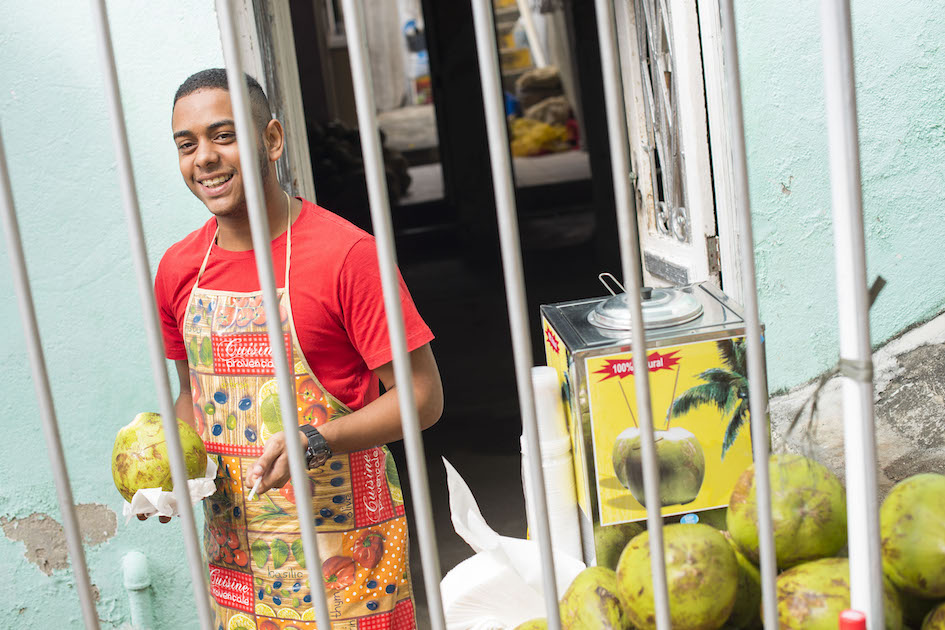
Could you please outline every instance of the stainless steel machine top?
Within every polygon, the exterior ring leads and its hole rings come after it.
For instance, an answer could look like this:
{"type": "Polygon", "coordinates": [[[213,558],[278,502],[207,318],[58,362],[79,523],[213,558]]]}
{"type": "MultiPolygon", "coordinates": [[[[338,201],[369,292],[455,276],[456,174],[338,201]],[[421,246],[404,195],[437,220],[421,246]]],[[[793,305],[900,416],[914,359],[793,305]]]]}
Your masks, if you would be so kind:
{"type": "MultiPolygon", "coordinates": [[[[704,307],[690,292],[673,289],[655,288],[643,288],[642,309],[645,329],[660,328],[679,325],[692,321],[702,315],[704,307]]],[[[620,293],[598,304],[588,315],[588,321],[595,326],[611,330],[629,331],[631,327],[631,317],[626,293],[620,293]]]]}

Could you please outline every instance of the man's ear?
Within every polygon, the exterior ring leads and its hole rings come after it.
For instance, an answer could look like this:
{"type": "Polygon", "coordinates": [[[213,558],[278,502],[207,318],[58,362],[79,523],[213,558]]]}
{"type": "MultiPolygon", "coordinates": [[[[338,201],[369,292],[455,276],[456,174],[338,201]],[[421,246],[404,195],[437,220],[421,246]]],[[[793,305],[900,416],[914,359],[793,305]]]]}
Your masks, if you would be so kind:
{"type": "Polygon", "coordinates": [[[285,140],[284,129],[281,124],[277,119],[271,119],[263,131],[263,140],[265,144],[265,149],[270,162],[276,162],[283,153],[285,146],[285,140]]]}

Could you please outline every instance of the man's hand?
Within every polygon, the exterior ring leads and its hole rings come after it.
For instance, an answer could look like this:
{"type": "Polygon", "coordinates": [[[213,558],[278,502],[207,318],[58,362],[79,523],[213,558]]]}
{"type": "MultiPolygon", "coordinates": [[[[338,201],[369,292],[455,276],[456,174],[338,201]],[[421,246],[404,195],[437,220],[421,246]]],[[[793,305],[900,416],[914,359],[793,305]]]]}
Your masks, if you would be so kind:
{"type": "MultiPolygon", "coordinates": [[[[284,432],[279,432],[272,435],[266,442],[263,454],[259,457],[244,479],[244,487],[252,488],[258,478],[262,479],[256,493],[261,494],[273,488],[282,488],[291,478],[289,467],[289,456],[286,450],[286,441],[284,432]]],[[[304,433],[298,430],[299,444],[304,454],[308,441],[304,433]]]]}

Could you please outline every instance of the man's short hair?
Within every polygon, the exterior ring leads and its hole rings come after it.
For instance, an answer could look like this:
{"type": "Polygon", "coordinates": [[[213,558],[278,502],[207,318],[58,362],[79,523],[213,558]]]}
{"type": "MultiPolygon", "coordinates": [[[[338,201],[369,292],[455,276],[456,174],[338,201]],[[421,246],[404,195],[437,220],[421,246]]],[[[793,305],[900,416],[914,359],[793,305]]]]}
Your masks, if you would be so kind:
{"type": "MultiPolygon", "coordinates": [[[[229,92],[226,70],[222,68],[210,68],[191,75],[180,85],[175,94],[174,105],[182,98],[199,91],[206,89],[221,89],[229,92]]],[[[250,74],[244,73],[249,95],[253,117],[256,124],[260,130],[266,127],[272,117],[269,101],[261,85],[250,74]]]]}

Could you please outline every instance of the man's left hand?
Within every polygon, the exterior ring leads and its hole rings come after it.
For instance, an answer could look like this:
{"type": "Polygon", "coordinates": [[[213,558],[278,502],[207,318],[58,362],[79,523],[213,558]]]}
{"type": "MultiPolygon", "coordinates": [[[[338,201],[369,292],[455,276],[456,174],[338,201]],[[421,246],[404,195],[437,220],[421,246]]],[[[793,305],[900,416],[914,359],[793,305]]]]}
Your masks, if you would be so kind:
{"type": "MultiPolygon", "coordinates": [[[[290,480],[291,476],[289,466],[289,456],[286,450],[286,441],[284,432],[279,432],[272,435],[266,442],[263,453],[249,471],[244,480],[244,485],[248,490],[255,485],[257,479],[262,478],[256,494],[261,494],[273,488],[281,488],[290,480]]],[[[306,436],[300,430],[296,433],[300,438],[299,443],[304,455],[304,450],[308,443],[306,436]]]]}

